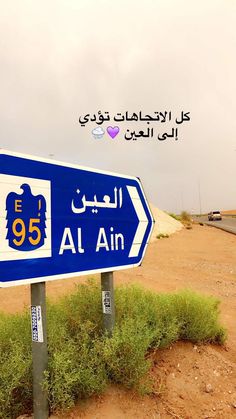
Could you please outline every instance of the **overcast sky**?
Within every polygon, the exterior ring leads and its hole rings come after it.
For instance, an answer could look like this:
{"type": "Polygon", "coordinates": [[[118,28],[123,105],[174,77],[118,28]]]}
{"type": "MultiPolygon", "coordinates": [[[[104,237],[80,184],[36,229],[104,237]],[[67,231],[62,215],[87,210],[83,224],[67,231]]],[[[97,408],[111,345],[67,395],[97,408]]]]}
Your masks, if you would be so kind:
{"type": "MultiPolygon", "coordinates": [[[[236,4],[235,0],[71,0],[10,0],[6,1],[0,0],[0,129],[1,135],[0,146],[9,150],[46,157],[53,154],[55,159],[136,176],[140,177],[149,200],[164,210],[179,212],[184,209],[198,212],[201,205],[202,211],[236,208],[236,29],[236,4]],[[170,111],[177,116],[182,111],[190,112],[191,120],[179,125],[178,141],[171,138],[165,141],[141,138],[136,141],[127,141],[121,133],[113,140],[106,134],[102,140],[93,139],[91,131],[96,125],[90,123],[82,128],[79,123],[79,117],[88,113],[92,115],[100,110],[111,114],[142,111],[151,114],[157,111],[170,111]]],[[[128,123],[122,122],[121,132],[131,127],[128,123]]]]}

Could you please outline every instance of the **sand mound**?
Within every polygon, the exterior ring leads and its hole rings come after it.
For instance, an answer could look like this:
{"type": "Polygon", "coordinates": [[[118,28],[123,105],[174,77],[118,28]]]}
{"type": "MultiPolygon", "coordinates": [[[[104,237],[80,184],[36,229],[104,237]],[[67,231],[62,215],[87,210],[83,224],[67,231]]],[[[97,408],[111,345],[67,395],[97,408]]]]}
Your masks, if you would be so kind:
{"type": "Polygon", "coordinates": [[[163,211],[157,208],[152,205],[150,205],[152,213],[154,217],[155,221],[155,223],[151,238],[151,242],[155,240],[157,235],[160,234],[166,234],[170,235],[182,229],[183,227],[182,223],[176,220],[163,211]]]}

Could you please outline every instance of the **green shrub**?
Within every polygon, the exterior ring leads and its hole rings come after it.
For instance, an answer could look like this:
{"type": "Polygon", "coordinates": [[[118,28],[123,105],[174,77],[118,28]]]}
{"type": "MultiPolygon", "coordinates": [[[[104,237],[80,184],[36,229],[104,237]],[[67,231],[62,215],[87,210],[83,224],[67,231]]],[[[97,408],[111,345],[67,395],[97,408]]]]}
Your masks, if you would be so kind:
{"type": "Polygon", "coordinates": [[[31,355],[31,341],[30,322],[29,317],[26,313],[17,315],[6,315],[1,313],[0,316],[0,419],[16,418],[19,414],[32,411],[32,375],[31,370],[32,366],[31,355]]]}
{"type": "Polygon", "coordinates": [[[74,293],[69,296],[65,297],[62,302],[63,310],[66,314],[68,324],[69,322],[70,333],[76,333],[78,326],[79,325],[89,321],[93,325],[95,334],[102,332],[102,321],[101,298],[101,290],[99,284],[93,280],[89,279],[86,284],[81,284],[77,286],[74,293]]]}
{"type": "Polygon", "coordinates": [[[161,233],[157,235],[156,238],[159,239],[165,238],[169,238],[169,236],[170,235],[161,233]]]}
{"type": "MultiPolygon", "coordinates": [[[[147,376],[150,365],[149,355],[150,351],[165,347],[179,339],[195,342],[214,342],[222,345],[226,338],[226,332],[218,322],[219,310],[219,301],[211,297],[204,297],[189,291],[172,294],[156,294],[137,286],[129,286],[117,287],[115,291],[116,311],[116,326],[110,339],[102,329],[100,286],[93,281],[85,285],[79,285],[74,293],[53,304],[47,303],[47,317],[49,364],[44,384],[48,391],[51,411],[65,410],[73,406],[77,400],[103,391],[109,381],[140,389],[147,376]]],[[[0,419],[15,419],[18,415],[32,411],[31,346],[31,337],[29,313],[14,315],[0,315],[0,419]]]]}
{"type": "Polygon", "coordinates": [[[193,342],[212,342],[220,344],[224,343],[226,339],[226,330],[218,323],[219,311],[219,300],[213,297],[210,297],[199,295],[190,291],[183,291],[172,296],[173,300],[172,303],[175,308],[177,316],[181,324],[180,335],[180,339],[189,340],[193,342]]]}
{"type": "Polygon", "coordinates": [[[102,355],[102,349],[100,339],[101,331],[96,323],[96,316],[93,314],[97,311],[97,319],[99,319],[99,307],[95,308],[92,303],[96,300],[98,286],[92,284],[90,285],[80,285],[74,294],[66,298],[55,304],[48,303],[48,333],[49,367],[45,384],[49,391],[50,406],[52,410],[71,408],[78,399],[92,395],[94,393],[99,393],[104,390],[106,383],[106,373],[102,355]]]}
{"type": "Polygon", "coordinates": [[[52,410],[56,410],[60,409],[64,410],[73,406],[78,399],[90,396],[95,393],[97,394],[103,391],[106,385],[107,380],[105,368],[102,356],[101,345],[99,342],[94,342],[89,339],[85,326],[84,333],[80,334],[80,339],[76,340],[68,339],[53,352],[49,354],[49,369],[46,378],[47,380],[45,384],[49,391],[50,406],[52,410]]]}
{"type": "Polygon", "coordinates": [[[186,223],[191,223],[191,218],[190,214],[186,211],[182,211],[180,215],[180,218],[181,222],[186,223]]]}
{"type": "Polygon", "coordinates": [[[167,214],[178,221],[180,221],[180,216],[175,214],[176,213],[169,213],[167,214]]]}
{"type": "Polygon", "coordinates": [[[169,295],[159,295],[147,290],[144,290],[142,287],[135,285],[130,286],[118,287],[115,292],[116,310],[116,320],[117,326],[121,326],[125,319],[138,319],[139,322],[145,324],[149,329],[152,336],[152,340],[149,346],[157,348],[166,346],[172,342],[178,339],[179,325],[178,320],[171,304],[169,304],[170,300],[169,295]]]}
{"type": "Polygon", "coordinates": [[[104,360],[108,376],[111,381],[122,384],[127,387],[139,387],[140,380],[147,372],[150,366],[150,362],[145,357],[147,349],[150,345],[153,338],[152,332],[144,322],[134,319],[128,318],[123,321],[121,325],[115,328],[112,338],[106,338],[104,342],[104,351],[103,349],[104,360]]]}

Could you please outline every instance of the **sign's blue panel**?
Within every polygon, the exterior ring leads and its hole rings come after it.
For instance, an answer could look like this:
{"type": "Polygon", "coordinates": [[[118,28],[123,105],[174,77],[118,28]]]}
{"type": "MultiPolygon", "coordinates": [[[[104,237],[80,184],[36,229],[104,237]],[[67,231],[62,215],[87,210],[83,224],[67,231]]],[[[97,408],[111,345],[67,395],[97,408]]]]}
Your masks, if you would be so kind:
{"type": "Polygon", "coordinates": [[[0,151],[0,286],[7,286],[60,278],[97,272],[103,272],[137,266],[141,263],[150,236],[154,221],[147,202],[140,181],[136,178],[42,159],[1,151],[0,151]]]}

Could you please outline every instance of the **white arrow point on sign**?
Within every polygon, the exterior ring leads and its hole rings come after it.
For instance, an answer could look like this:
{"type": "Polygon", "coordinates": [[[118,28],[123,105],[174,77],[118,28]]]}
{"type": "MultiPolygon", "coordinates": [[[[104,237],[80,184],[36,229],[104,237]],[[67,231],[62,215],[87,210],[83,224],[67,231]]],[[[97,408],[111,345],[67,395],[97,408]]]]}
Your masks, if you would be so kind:
{"type": "Polygon", "coordinates": [[[143,240],[148,224],[148,220],[144,210],[144,208],[139,195],[137,188],[132,186],[127,186],[127,189],[137,215],[139,222],[133,241],[128,257],[137,257],[139,253],[143,240]]]}

